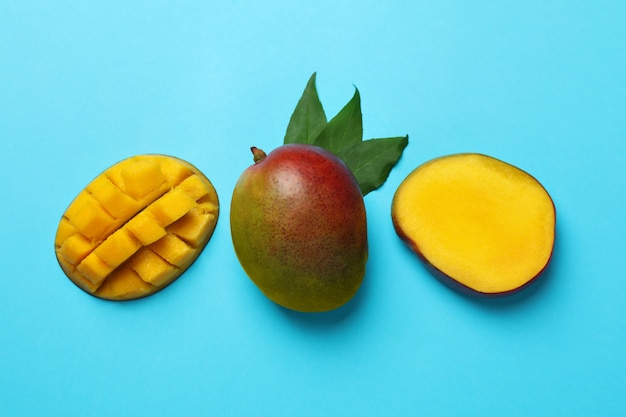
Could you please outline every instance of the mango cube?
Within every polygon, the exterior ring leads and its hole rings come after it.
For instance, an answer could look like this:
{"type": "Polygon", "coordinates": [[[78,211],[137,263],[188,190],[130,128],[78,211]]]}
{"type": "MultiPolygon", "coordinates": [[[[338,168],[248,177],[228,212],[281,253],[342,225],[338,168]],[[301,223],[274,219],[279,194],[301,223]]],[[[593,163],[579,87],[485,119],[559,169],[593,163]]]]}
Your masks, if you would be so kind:
{"type": "Polygon", "coordinates": [[[150,248],[151,249],[170,263],[180,267],[184,267],[190,263],[191,259],[195,255],[196,250],[174,235],[168,234],[168,235],[151,245],[150,248]]]}
{"type": "Polygon", "coordinates": [[[191,175],[181,182],[177,187],[178,189],[182,191],[190,197],[195,201],[199,200],[203,197],[208,194],[209,191],[204,187],[202,185],[202,180],[199,176],[195,175],[191,175]]]}
{"type": "Polygon", "coordinates": [[[82,234],[74,234],[65,240],[60,248],[59,252],[63,257],[66,260],[72,265],[76,265],[92,251],[96,245],[82,234]]]}
{"type": "Polygon", "coordinates": [[[59,223],[56,236],[55,237],[55,247],[61,247],[65,241],[67,239],[77,233],[75,227],[67,220],[64,216],[59,223]]]}
{"type": "Polygon", "coordinates": [[[105,176],[100,176],[94,181],[93,185],[90,185],[89,190],[94,198],[100,203],[105,210],[117,219],[128,218],[142,209],[141,205],[131,197],[122,191],[105,176]]]}
{"type": "Polygon", "coordinates": [[[208,230],[207,225],[208,225],[215,221],[215,215],[200,209],[193,209],[179,220],[175,222],[167,228],[168,232],[177,236],[182,239],[190,245],[196,247],[201,244],[208,230]]]}
{"type": "Polygon", "coordinates": [[[86,278],[94,284],[100,284],[115,268],[109,265],[100,258],[93,252],[92,252],[75,268],[86,278]]]}
{"type": "Polygon", "coordinates": [[[109,265],[116,268],[129,258],[141,247],[141,243],[125,228],[120,228],[112,234],[94,250],[94,253],[109,265]]]}
{"type": "Polygon", "coordinates": [[[197,203],[182,190],[175,188],[150,205],[147,209],[151,212],[161,225],[165,226],[169,225],[183,216],[193,208],[197,203]]]}
{"type": "Polygon", "coordinates": [[[69,218],[70,223],[75,227],[78,232],[89,238],[98,239],[105,235],[114,219],[95,201],[90,199],[86,199],[81,207],[73,217],[69,218]]]}
{"type": "Polygon", "coordinates": [[[95,293],[98,297],[110,299],[125,300],[139,298],[148,293],[154,292],[154,286],[146,282],[139,277],[136,272],[128,268],[121,268],[112,273],[108,279],[99,287],[95,293]]]}
{"type": "Polygon", "coordinates": [[[164,284],[171,278],[174,267],[164,259],[148,248],[144,248],[133,258],[133,262],[129,265],[141,278],[143,280],[153,285],[160,286],[164,284]]]}
{"type": "Polygon", "coordinates": [[[165,181],[165,179],[158,162],[149,160],[138,160],[133,164],[121,170],[121,174],[126,192],[135,199],[139,199],[145,196],[158,187],[165,181]]]}
{"type": "Polygon", "coordinates": [[[147,211],[143,211],[128,221],[125,227],[140,241],[143,246],[146,246],[158,240],[167,234],[166,230],[159,223],[151,212],[147,211]]]}

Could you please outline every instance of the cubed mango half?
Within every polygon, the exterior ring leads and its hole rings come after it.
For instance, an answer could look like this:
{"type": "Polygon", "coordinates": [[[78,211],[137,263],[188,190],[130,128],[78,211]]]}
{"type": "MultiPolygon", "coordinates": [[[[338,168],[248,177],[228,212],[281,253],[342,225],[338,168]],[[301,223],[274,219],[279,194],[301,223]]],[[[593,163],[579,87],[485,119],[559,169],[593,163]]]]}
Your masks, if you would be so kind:
{"type": "Polygon", "coordinates": [[[119,162],[106,170],[89,183],[72,202],[60,220],[55,239],[56,256],[64,272],[79,288],[97,297],[112,300],[126,300],[144,297],[154,293],[175,280],[192,264],[210,239],[219,216],[219,203],[216,191],[206,176],[190,163],[174,157],[162,155],[137,155],[119,162]]]}

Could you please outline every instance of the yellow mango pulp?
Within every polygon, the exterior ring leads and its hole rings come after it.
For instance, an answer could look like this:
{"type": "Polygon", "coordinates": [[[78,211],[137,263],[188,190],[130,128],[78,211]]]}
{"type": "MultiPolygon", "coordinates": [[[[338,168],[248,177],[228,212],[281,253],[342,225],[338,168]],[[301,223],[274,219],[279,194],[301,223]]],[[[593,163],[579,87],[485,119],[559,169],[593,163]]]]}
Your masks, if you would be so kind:
{"type": "Polygon", "coordinates": [[[163,155],[139,155],[124,160],[107,169],[82,190],[67,209],[59,223],[55,239],[55,251],[60,265],[67,276],[84,291],[101,298],[113,300],[127,300],[147,296],[166,286],[180,276],[198,256],[212,235],[219,215],[219,203],[217,194],[211,182],[194,166],[180,159],[163,155]]]}

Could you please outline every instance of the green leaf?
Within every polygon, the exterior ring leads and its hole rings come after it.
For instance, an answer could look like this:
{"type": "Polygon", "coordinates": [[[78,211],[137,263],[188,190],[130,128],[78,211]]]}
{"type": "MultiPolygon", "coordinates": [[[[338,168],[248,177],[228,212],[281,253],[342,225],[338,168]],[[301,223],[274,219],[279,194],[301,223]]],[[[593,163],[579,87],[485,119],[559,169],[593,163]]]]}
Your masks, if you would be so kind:
{"type": "Polygon", "coordinates": [[[328,150],[333,153],[337,154],[347,147],[360,143],[363,135],[362,118],[359,90],[355,88],[355,92],[352,98],[342,109],[326,126],[312,143],[328,150]]]}
{"type": "Polygon", "coordinates": [[[301,97],[291,117],[284,140],[284,144],[297,143],[311,144],[324,128],[327,124],[327,120],[317,92],[315,82],[317,73],[313,73],[309,80],[301,97]]]}
{"type": "Polygon", "coordinates": [[[373,139],[357,143],[345,149],[338,155],[348,166],[355,176],[360,187],[361,191],[364,196],[370,192],[380,187],[386,180],[391,170],[395,165],[401,156],[403,151],[408,144],[408,135],[404,137],[373,139]]]}
{"type": "Polygon", "coordinates": [[[343,160],[355,176],[363,195],[365,195],[381,186],[386,180],[390,172],[401,156],[408,143],[408,136],[377,139],[362,140],[363,133],[360,95],[357,87],[351,100],[341,109],[339,113],[328,122],[318,95],[315,83],[317,73],[313,73],[309,80],[301,97],[291,117],[284,139],[284,144],[297,143],[314,145],[324,148],[343,160]]]}

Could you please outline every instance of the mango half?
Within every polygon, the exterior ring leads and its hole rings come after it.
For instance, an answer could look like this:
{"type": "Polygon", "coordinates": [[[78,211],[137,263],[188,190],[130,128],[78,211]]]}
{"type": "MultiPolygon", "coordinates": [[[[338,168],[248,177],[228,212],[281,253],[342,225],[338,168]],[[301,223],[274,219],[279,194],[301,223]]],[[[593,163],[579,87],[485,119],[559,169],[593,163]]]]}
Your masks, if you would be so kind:
{"type": "Polygon", "coordinates": [[[252,148],[255,163],[244,171],[236,184],[231,201],[231,234],[236,255],[248,276],[269,299],[284,307],[301,312],[323,312],[340,307],[352,298],[363,280],[368,253],[366,215],[362,194],[352,173],[341,159],[316,145],[290,144],[278,147],[267,155],[257,148],[252,148]]]}
{"type": "Polygon", "coordinates": [[[556,213],[554,203],[545,188],[534,177],[514,166],[483,154],[467,153],[446,156],[429,161],[415,169],[401,184],[393,197],[391,213],[392,222],[397,233],[434,271],[436,276],[453,287],[472,294],[490,296],[511,294],[525,287],[543,272],[551,258],[555,239],[556,213]]]}
{"type": "Polygon", "coordinates": [[[88,184],[71,203],[60,220],[55,239],[55,251],[60,266],[71,281],[86,292],[100,298],[112,300],[126,300],[144,297],[162,289],[181,275],[194,261],[210,239],[218,219],[219,203],[216,191],[210,181],[190,163],[174,157],[162,155],[138,155],[124,160],[110,167],[88,184]]]}

